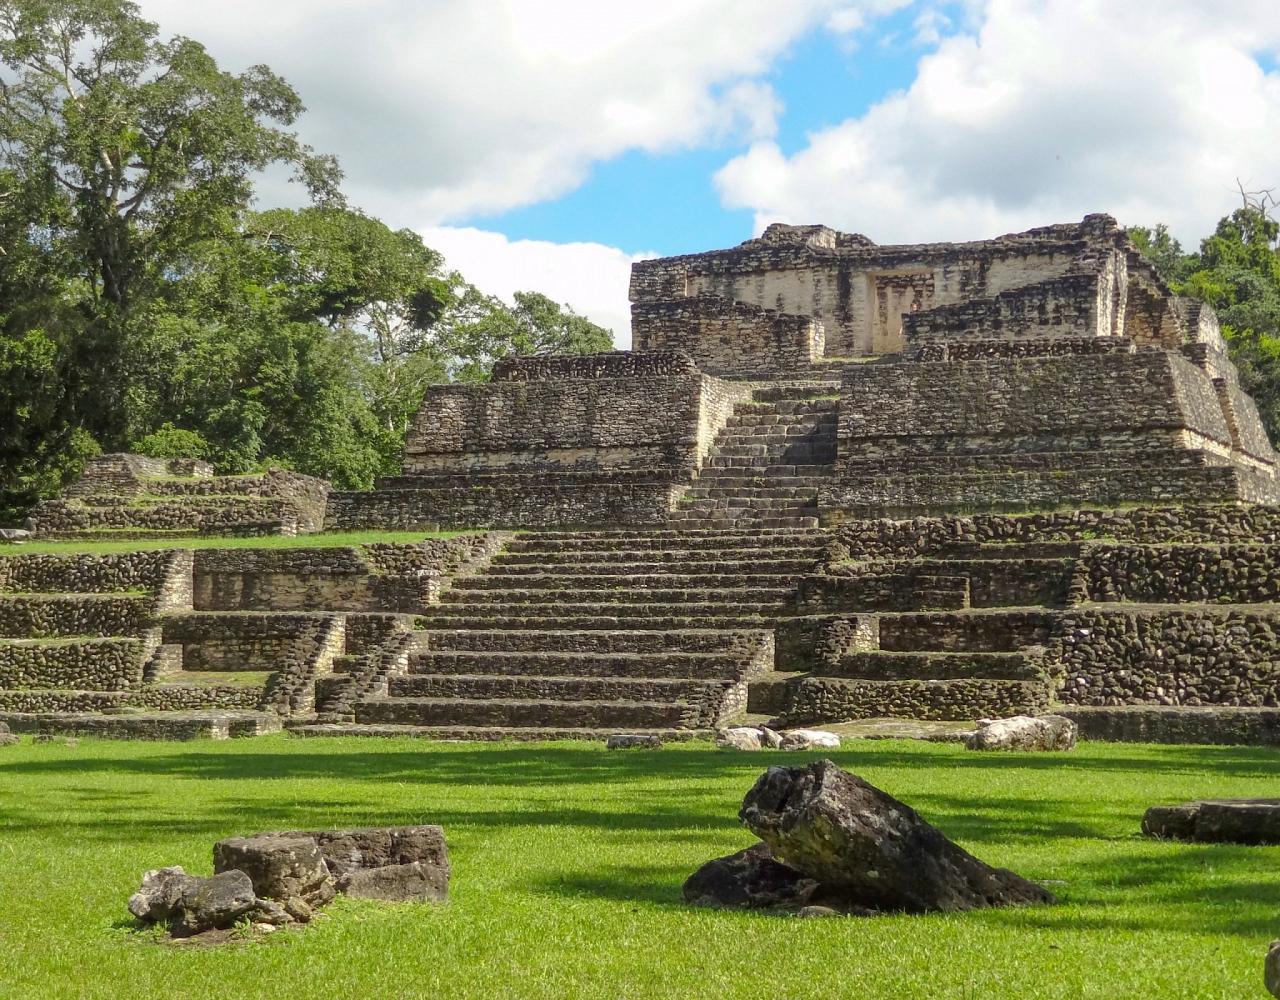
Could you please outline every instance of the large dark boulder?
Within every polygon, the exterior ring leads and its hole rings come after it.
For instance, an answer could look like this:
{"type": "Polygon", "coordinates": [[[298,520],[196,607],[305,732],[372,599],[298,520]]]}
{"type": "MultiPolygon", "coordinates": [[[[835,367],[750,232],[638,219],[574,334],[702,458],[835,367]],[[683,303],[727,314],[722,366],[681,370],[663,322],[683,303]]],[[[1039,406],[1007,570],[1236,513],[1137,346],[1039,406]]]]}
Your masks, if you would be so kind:
{"type": "Polygon", "coordinates": [[[694,905],[727,908],[774,909],[788,911],[800,909],[809,904],[819,887],[817,882],[775,859],[767,844],[759,843],[729,856],[715,859],[704,864],[684,883],[683,894],[686,901],[694,905]]]}
{"type": "Polygon", "coordinates": [[[180,865],[154,870],[149,870],[144,873],[140,889],[129,898],[128,905],[129,912],[139,920],[149,923],[167,923],[176,915],[184,894],[198,884],[200,878],[186,874],[180,865]]]}
{"type": "Polygon", "coordinates": [[[962,911],[971,909],[1054,902],[1050,892],[1008,870],[993,868],[969,854],[920,817],[914,810],[826,759],[801,767],[770,767],[746,796],[739,818],[770,847],[775,858],[820,883],[825,893],[841,898],[848,907],[878,911],[962,911]]]}
{"type": "Polygon", "coordinates": [[[262,834],[252,837],[234,837],[215,842],[213,854],[215,873],[238,870],[247,874],[257,895],[281,902],[288,908],[292,900],[301,900],[308,907],[322,906],[331,901],[335,894],[335,883],[316,840],[308,835],[276,834],[262,834]]]}
{"type": "Polygon", "coordinates": [[[1280,799],[1254,799],[1250,800],[1214,800],[1194,801],[1172,806],[1159,806],[1148,809],[1142,821],[1142,832],[1148,836],[1205,843],[1235,843],[1249,845],[1280,844],[1280,799]]]}

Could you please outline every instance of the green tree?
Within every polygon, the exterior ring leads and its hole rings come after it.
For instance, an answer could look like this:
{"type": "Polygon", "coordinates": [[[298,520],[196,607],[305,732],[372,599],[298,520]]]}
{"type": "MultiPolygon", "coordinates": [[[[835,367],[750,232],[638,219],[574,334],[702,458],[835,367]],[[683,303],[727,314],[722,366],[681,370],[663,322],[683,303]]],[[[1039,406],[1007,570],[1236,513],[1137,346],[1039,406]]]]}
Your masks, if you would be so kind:
{"type": "Polygon", "coordinates": [[[251,200],[253,175],[272,164],[286,164],[317,200],[337,199],[337,162],[315,154],[287,130],[304,108],[290,85],[261,65],[237,75],[222,71],[199,43],[180,36],[164,42],[129,0],[0,0],[0,63],[7,71],[0,87],[0,166],[31,201],[35,238],[76,282],[84,322],[75,339],[72,389],[83,424],[109,447],[125,444],[122,392],[127,381],[115,376],[140,308],[194,244],[230,234],[251,200]]]}
{"type": "Polygon", "coordinates": [[[1202,241],[1198,254],[1183,254],[1163,225],[1150,229],[1129,230],[1137,245],[1148,255],[1175,292],[1197,298],[1215,307],[1230,354],[1240,373],[1242,386],[1256,400],[1263,423],[1273,441],[1280,440],[1280,223],[1270,216],[1271,201],[1245,195],[1243,206],[1219,221],[1214,233],[1202,241]]]}

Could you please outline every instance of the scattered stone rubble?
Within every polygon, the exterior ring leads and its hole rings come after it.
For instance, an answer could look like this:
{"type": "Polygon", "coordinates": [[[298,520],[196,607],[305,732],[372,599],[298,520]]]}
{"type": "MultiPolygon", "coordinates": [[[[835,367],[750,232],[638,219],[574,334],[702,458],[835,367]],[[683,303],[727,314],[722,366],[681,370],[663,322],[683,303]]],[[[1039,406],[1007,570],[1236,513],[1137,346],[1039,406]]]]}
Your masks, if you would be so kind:
{"type": "Polygon", "coordinates": [[[777,731],[765,725],[732,727],[721,730],[716,734],[716,744],[719,748],[752,751],[767,749],[798,750],[823,749],[838,749],[842,739],[835,733],[810,729],[797,729],[777,731]]]}
{"type": "Polygon", "coordinates": [[[1009,871],[991,867],[964,851],[904,804],[826,759],[803,767],[770,767],[748,793],[738,816],[763,842],[736,854],[708,862],[684,883],[684,897],[693,905],[759,909],[810,916],[837,913],[864,915],[892,912],[962,911],[983,908],[1056,902],[1048,890],[1009,871]]]}
{"type": "Polygon", "coordinates": [[[1194,801],[1172,806],[1158,806],[1147,809],[1142,822],[1142,833],[1152,837],[1204,843],[1231,843],[1251,845],[1280,844],[1280,799],[1254,799],[1250,800],[1216,800],[1194,801]]]}
{"type": "Polygon", "coordinates": [[[0,721],[0,747],[5,746],[14,745],[20,742],[19,738],[11,732],[9,725],[0,721]]]}
{"type": "Polygon", "coordinates": [[[406,826],[327,831],[271,833],[225,839],[214,844],[214,876],[189,876],[180,865],[145,872],[139,891],[129,899],[128,910],[142,923],[167,926],[174,937],[186,937],[216,930],[225,930],[246,921],[260,930],[309,921],[339,893],[359,898],[393,901],[444,901],[447,897],[450,868],[443,830],[437,826],[406,826]]]}

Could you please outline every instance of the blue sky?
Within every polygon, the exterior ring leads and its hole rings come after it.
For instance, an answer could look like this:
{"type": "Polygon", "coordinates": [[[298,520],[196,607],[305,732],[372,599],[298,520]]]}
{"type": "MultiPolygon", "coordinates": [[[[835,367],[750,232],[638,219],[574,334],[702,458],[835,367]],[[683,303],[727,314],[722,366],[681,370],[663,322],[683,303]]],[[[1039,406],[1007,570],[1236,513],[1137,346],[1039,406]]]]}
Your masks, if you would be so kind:
{"type": "MultiPolygon", "coordinates": [[[[635,150],[594,166],[582,186],[562,197],[500,213],[464,218],[464,224],[500,231],[512,239],[564,242],[604,240],[629,252],[651,251],[663,255],[684,254],[738,243],[752,236],[753,214],[750,210],[724,207],[712,179],[729,157],[746,150],[744,145],[720,143],[658,155],[635,150]]],[[[910,43],[916,11],[909,7],[881,21],[876,39],[857,46],[818,26],[791,46],[766,76],[786,109],[779,118],[775,140],[784,153],[793,154],[804,147],[807,135],[861,114],[886,95],[911,85],[922,46],[910,43]]]]}
{"type": "MultiPolygon", "coordinates": [[[[164,33],[196,37],[229,70],[264,62],[294,84],[309,109],[297,128],[306,141],[341,158],[350,201],[393,226],[412,228],[470,280],[495,295],[536,288],[614,329],[620,346],[628,343],[627,275],[637,256],[694,252],[736,244],[773,221],[823,223],[886,243],[982,238],[1104,211],[1126,224],[1164,223],[1191,245],[1237,204],[1236,178],[1256,187],[1280,187],[1280,24],[1275,0],[806,0],[654,0],[627,5],[588,0],[262,0],[139,0],[164,33]]],[[[289,195],[267,185],[264,202],[289,195]]]]}

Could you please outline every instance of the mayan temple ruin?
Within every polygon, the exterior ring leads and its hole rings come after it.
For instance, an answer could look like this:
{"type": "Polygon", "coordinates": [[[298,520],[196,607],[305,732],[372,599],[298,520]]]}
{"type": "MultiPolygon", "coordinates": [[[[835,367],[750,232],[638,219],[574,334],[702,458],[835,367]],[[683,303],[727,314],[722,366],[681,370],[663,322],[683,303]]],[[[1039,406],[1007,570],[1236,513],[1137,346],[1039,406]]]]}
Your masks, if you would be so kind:
{"type": "Polygon", "coordinates": [[[172,538],[172,547],[107,555],[10,555],[0,560],[0,719],[20,728],[130,736],[257,732],[408,734],[442,737],[598,737],[617,732],[701,736],[742,717],[794,725],[885,717],[954,721],[1056,710],[1096,738],[1239,743],[1280,743],[1280,496],[1275,453],[1226,353],[1212,309],[1174,296],[1110,216],[974,242],[887,246],[821,226],[774,226],[736,248],[634,264],[631,283],[634,350],[587,356],[505,358],[487,384],[430,387],[404,448],[404,472],[360,493],[287,472],[228,478],[203,465],[107,455],[65,497],[39,505],[30,524],[38,538],[172,538]],[[184,547],[183,538],[323,531],[441,530],[422,542],[298,548],[184,547]]]}

